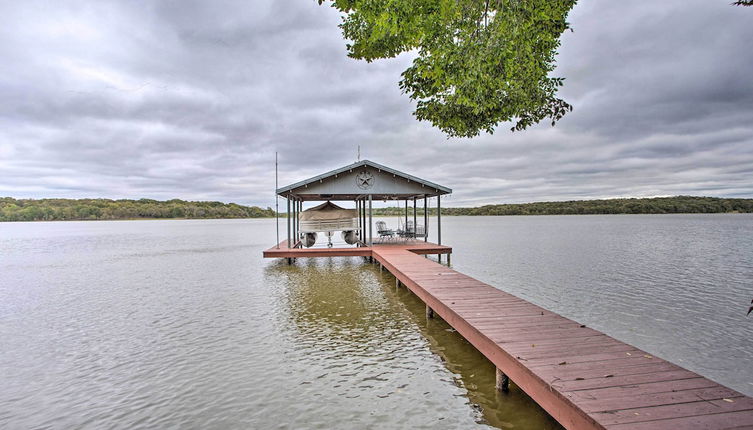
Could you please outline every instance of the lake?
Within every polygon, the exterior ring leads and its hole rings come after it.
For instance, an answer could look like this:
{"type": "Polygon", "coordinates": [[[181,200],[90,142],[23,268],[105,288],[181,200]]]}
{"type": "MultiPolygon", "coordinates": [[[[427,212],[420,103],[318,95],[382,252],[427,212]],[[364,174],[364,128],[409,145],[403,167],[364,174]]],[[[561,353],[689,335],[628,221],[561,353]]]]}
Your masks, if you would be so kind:
{"type": "MultiPolygon", "coordinates": [[[[394,277],[359,258],[300,259],[293,265],[261,258],[261,252],[275,243],[274,220],[193,220],[0,223],[0,371],[4,378],[0,398],[0,428],[473,428],[558,429],[559,425],[514,386],[509,396],[493,391],[494,367],[440,319],[425,319],[423,304],[404,288],[395,289],[394,277]]],[[[453,246],[453,268],[615,337],[749,395],[753,395],[753,316],[745,316],[753,293],[753,214],[721,215],[549,216],[531,217],[443,217],[443,243],[453,246]]],[[[384,218],[394,228],[396,219],[384,218]]]]}

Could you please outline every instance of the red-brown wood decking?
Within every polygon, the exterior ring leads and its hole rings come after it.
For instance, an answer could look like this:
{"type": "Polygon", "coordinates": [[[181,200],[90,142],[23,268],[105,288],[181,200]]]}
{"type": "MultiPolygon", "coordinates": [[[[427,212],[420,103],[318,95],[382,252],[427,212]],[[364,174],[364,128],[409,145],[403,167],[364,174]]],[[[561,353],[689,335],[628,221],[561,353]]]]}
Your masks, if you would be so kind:
{"type": "Polygon", "coordinates": [[[272,249],[265,251],[264,257],[292,257],[338,255],[360,255],[373,257],[471,343],[543,408],[568,429],[708,429],[753,428],[753,399],[664,360],[537,306],[421,256],[416,253],[450,253],[450,248],[432,244],[417,245],[419,249],[397,245],[375,246],[371,248],[352,248],[354,253],[342,254],[344,248],[336,249],[290,250],[285,255],[272,249]]]}
{"type": "Polygon", "coordinates": [[[263,251],[263,258],[293,258],[354,256],[371,257],[373,249],[387,248],[407,250],[417,254],[448,254],[452,252],[452,248],[447,246],[421,241],[397,242],[390,242],[382,244],[376,244],[371,247],[359,247],[307,248],[287,248],[287,241],[283,241],[279,245],[263,251]]]}

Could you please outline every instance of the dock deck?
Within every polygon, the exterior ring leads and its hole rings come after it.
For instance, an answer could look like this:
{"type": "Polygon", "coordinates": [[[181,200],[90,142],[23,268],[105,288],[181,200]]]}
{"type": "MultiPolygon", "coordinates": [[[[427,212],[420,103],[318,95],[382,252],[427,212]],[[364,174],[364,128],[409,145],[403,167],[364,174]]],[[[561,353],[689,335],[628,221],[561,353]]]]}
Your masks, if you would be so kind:
{"type": "Polygon", "coordinates": [[[334,256],[359,256],[372,257],[422,300],[432,310],[472,344],[519,387],[567,429],[710,429],[753,428],[753,399],[692,372],[549,311],[419,255],[451,253],[451,247],[422,242],[401,245],[392,244],[358,248],[292,249],[273,247],[263,253],[266,258],[288,258],[334,256]]]}

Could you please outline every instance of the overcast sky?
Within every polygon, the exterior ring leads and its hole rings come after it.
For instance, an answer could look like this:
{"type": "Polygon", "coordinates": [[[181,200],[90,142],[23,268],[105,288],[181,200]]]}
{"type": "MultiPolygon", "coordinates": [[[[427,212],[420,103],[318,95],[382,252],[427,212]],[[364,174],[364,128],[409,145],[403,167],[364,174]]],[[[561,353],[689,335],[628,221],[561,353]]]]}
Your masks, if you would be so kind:
{"type": "Polygon", "coordinates": [[[615,1],[581,0],[569,17],[575,32],[564,34],[556,74],[567,78],[560,95],[576,108],[553,128],[547,124],[514,134],[502,123],[495,134],[454,141],[412,116],[413,106],[396,86],[411,55],[369,64],[347,58],[336,11],[313,0],[165,1],[0,1],[0,195],[20,198],[83,197],[209,200],[273,206],[275,150],[280,156],[280,186],[354,162],[359,143],[363,157],[453,188],[448,206],[632,196],[685,195],[753,197],[753,8],[730,6],[731,0],[615,1]]]}

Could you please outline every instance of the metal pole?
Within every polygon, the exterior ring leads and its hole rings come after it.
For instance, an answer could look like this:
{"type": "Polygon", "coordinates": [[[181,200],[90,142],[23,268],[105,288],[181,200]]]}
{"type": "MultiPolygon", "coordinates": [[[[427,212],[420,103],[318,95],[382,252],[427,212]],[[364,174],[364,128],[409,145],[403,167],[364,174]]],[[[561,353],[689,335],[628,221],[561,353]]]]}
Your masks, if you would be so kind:
{"type": "Polygon", "coordinates": [[[291,230],[292,232],[292,242],[293,246],[295,246],[296,240],[295,240],[297,236],[296,233],[296,224],[295,222],[296,216],[297,200],[293,199],[292,202],[292,207],[291,214],[292,218],[291,222],[292,226],[291,230]]]}
{"type": "Polygon", "coordinates": [[[429,222],[427,202],[427,197],[425,194],[424,199],[424,216],[425,236],[425,242],[429,241],[428,240],[429,228],[429,222]]]}
{"type": "Polygon", "coordinates": [[[413,200],[413,218],[414,224],[413,222],[415,232],[418,233],[417,223],[416,204],[416,199],[414,195],[413,200]]]}
{"type": "Polygon", "coordinates": [[[298,209],[296,219],[296,226],[297,224],[296,230],[297,234],[296,239],[299,240],[300,238],[300,214],[302,210],[302,200],[298,200],[298,209]]]}
{"type": "Polygon", "coordinates": [[[359,199],[358,201],[357,199],[358,219],[360,229],[359,234],[359,239],[360,241],[365,243],[365,227],[363,223],[361,209],[362,211],[362,201],[359,199]]]}
{"type": "MultiPolygon", "coordinates": [[[[408,201],[406,198],[405,203],[405,221],[404,225],[406,226],[406,230],[407,230],[408,214],[408,201]]],[[[415,224],[414,226],[414,233],[415,231],[415,224]]]]}
{"type": "Polygon", "coordinates": [[[438,244],[440,245],[442,244],[441,235],[441,210],[440,197],[441,196],[437,195],[437,219],[438,227],[437,225],[438,233],[438,244]]]}
{"type": "Polygon", "coordinates": [[[358,216],[357,225],[358,229],[357,233],[360,240],[361,234],[360,217],[359,206],[359,202],[356,198],[355,202],[356,210],[359,215],[358,216]]]}
{"type": "Polygon", "coordinates": [[[289,194],[286,198],[287,206],[287,214],[286,212],[287,220],[287,242],[288,248],[291,248],[291,227],[290,206],[290,198],[289,194]]]}
{"type": "Polygon", "coordinates": [[[369,205],[368,209],[369,223],[369,246],[371,247],[373,244],[373,227],[372,206],[372,196],[373,195],[369,194],[369,205]]]}
{"type": "Polygon", "coordinates": [[[276,246],[279,250],[280,237],[279,230],[279,196],[277,195],[278,183],[278,154],[276,151],[275,156],[275,203],[276,225],[276,246]]]}
{"type": "Polygon", "coordinates": [[[368,231],[366,231],[366,202],[367,201],[362,198],[361,199],[361,212],[359,215],[361,218],[361,226],[363,229],[363,231],[361,235],[361,241],[364,245],[368,245],[369,243],[368,239],[366,237],[366,233],[368,233],[368,231]]]}
{"type": "Polygon", "coordinates": [[[368,240],[367,236],[368,234],[368,230],[366,222],[366,199],[362,200],[362,213],[364,230],[363,233],[363,240],[364,244],[368,245],[368,240]]]}
{"type": "Polygon", "coordinates": [[[296,230],[298,235],[296,239],[300,240],[300,214],[302,211],[303,200],[299,200],[298,205],[298,216],[297,214],[296,219],[297,228],[296,230]]]}

